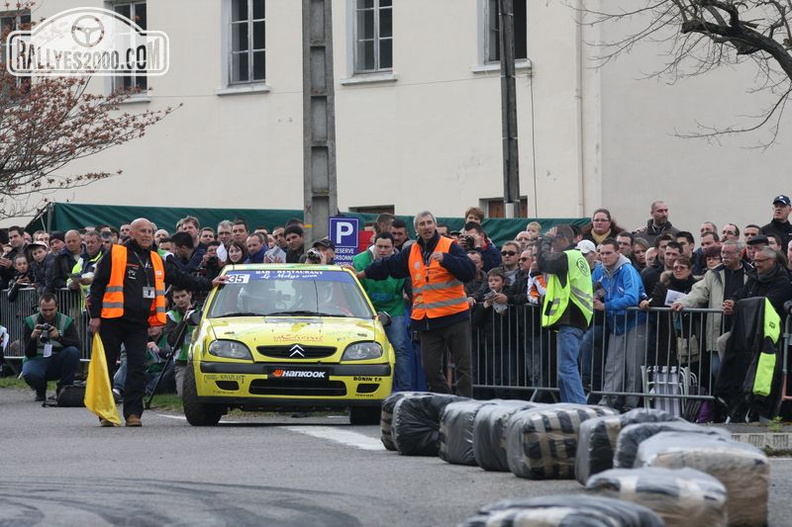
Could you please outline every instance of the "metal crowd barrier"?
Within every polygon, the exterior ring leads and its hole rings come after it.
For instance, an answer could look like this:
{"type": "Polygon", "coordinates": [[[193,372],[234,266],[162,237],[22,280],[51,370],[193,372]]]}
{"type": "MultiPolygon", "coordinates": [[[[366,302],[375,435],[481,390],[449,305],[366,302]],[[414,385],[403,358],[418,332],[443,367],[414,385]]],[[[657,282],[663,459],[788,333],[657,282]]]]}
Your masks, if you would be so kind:
{"type": "MultiPolygon", "coordinates": [[[[630,307],[623,315],[622,322],[632,317],[645,317],[645,321],[625,337],[614,336],[607,329],[599,313],[584,336],[579,363],[589,403],[602,403],[621,408],[642,407],[662,409],[690,420],[697,420],[706,407],[705,402],[715,399],[711,394],[719,365],[718,338],[723,332],[723,316],[719,309],[686,309],[681,312],[673,312],[667,308],[651,308],[645,311],[630,307]]],[[[552,402],[558,398],[554,333],[541,327],[539,306],[510,306],[503,314],[493,312],[483,317],[474,315],[473,340],[473,354],[474,396],[481,398],[519,398],[552,402]]]]}
{"type": "MultiPolygon", "coordinates": [[[[19,289],[15,302],[8,301],[8,290],[0,290],[0,325],[4,326],[8,334],[8,341],[5,351],[5,358],[10,359],[20,359],[24,357],[24,319],[38,311],[38,294],[34,288],[19,289]]],[[[80,349],[82,361],[90,361],[91,343],[90,334],[88,330],[88,317],[84,309],[81,293],[64,288],[54,292],[58,300],[58,310],[74,319],[74,323],[80,340],[80,349]]]]}

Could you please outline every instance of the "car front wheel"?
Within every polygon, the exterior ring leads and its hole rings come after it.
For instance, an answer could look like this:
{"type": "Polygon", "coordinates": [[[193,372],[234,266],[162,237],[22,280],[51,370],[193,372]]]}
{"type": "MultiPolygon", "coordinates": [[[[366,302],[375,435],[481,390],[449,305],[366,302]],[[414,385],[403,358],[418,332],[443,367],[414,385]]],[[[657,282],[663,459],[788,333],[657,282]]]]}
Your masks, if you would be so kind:
{"type": "Polygon", "coordinates": [[[188,364],[184,379],[183,392],[183,407],[185,416],[188,422],[194,426],[216,426],[225,412],[225,408],[221,406],[201,403],[198,399],[195,375],[192,364],[188,364]]]}

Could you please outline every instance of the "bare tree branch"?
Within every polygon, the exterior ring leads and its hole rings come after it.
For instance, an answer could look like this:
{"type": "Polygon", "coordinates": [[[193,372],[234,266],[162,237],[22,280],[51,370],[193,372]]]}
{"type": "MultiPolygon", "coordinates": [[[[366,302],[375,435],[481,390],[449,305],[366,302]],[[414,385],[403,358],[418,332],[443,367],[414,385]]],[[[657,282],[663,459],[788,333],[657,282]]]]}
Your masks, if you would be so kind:
{"type": "Polygon", "coordinates": [[[682,137],[697,137],[709,140],[730,134],[754,132],[764,128],[769,129],[771,138],[761,145],[765,147],[774,143],[792,86],[792,0],[635,0],[629,9],[616,9],[612,12],[594,11],[583,7],[580,18],[585,25],[628,24],[630,29],[610,41],[592,43],[602,51],[594,60],[598,66],[607,65],[642,41],[666,49],[661,55],[666,57],[665,64],[644,76],[664,79],[671,84],[683,79],[706,74],[718,68],[741,63],[747,56],[758,66],[753,88],[747,92],[759,94],[766,92],[772,94],[775,102],[764,111],[755,124],[729,126],[722,129],[698,125],[703,132],[694,134],[678,134],[682,137]]]}

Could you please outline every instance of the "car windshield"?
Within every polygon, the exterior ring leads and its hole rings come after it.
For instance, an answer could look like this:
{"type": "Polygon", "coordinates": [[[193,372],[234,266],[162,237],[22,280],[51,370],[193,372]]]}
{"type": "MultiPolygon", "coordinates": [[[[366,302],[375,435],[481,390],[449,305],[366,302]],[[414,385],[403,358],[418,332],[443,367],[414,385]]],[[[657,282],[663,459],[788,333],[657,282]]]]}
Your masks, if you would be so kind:
{"type": "Polygon", "coordinates": [[[363,292],[350,274],[343,271],[313,269],[309,266],[305,269],[265,270],[235,270],[227,273],[228,281],[217,291],[208,310],[208,318],[215,318],[241,316],[270,316],[275,315],[292,316],[332,316],[341,317],[372,318],[374,314],[368,304],[363,292]]]}

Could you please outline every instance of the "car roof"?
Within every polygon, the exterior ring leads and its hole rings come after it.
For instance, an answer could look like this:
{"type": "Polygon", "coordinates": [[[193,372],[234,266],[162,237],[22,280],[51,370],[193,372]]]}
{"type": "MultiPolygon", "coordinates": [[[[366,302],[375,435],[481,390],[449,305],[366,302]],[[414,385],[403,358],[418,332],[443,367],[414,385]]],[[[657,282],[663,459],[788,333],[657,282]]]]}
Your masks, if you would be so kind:
{"type": "Polygon", "coordinates": [[[265,264],[230,264],[225,266],[223,272],[232,271],[257,270],[302,270],[311,269],[319,271],[328,271],[349,272],[348,270],[337,265],[300,264],[279,264],[271,263],[265,264]]]}

